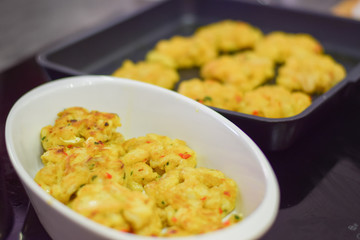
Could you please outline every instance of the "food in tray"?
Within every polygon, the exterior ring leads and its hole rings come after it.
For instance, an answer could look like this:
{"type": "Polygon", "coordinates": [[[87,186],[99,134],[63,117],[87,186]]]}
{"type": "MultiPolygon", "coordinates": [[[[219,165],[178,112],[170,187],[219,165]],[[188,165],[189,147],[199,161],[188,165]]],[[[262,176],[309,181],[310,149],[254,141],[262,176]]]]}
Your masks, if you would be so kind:
{"type": "MultiPolygon", "coordinates": [[[[305,94],[323,94],[347,76],[345,68],[324,52],[323,46],[316,38],[306,33],[291,33],[279,31],[275,31],[265,34],[261,30],[247,22],[232,20],[223,20],[200,27],[190,36],[175,36],[169,39],[159,41],[156,45],[146,56],[145,62],[161,64],[171,68],[175,71],[186,68],[192,68],[198,71],[199,75],[189,80],[182,79],[178,86],[177,91],[182,94],[209,106],[265,117],[278,118],[292,116],[299,113],[311,104],[311,98],[305,94]],[[288,98],[288,103],[276,109],[269,102],[281,102],[288,98]],[[296,98],[300,101],[298,105],[291,104],[296,98]],[[279,85],[285,88],[277,87],[264,87],[268,85],[279,85]],[[256,100],[249,100],[250,96],[254,96],[256,100]],[[240,104],[243,95],[245,100],[240,104]],[[265,102],[264,96],[270,100],[265,102]],[[270,107],[267,111],[264,106],[270,107]]],[[[163,74],[159,79],[163,82],[175,74],[163,74]]],[[[149,74],[151,79],[150,71],[141,71],[142,76],[149,74]]],[[[169,85],[174,86],[175,78],[171,78],[169,85]]],[[[131,76],[122,76],[136,79],[135,74],[131,76]]],[[[152,81],[159,86],[161,82],[152,81]]]]}
{"type": "Polygon", "coordinates": [[[194,35],[195,37],[204,39],[208,42],[211,42],[216,48],[220,52],[229,52],[240,51],[238,50],[253,48],[260,39],[262,39],[263,35],[262,31],[254,26],[248,23],[243,21],[227,20],[217,22],[198,28],[194,35]]]}
{"type": "Polygon", "coordinates": [[[158,62],[163,64],[177,69],[186,68],[198,67],[215,58],[218,54],[216,50],[212,44],[205,40],[200,38],[179,36],[175,36],[170,39],[162,40],[157,43],[154,49],[149,52],[146,56],[146,60],[150,62],[158,62]]]}
{"type": "Polygon", "coordinates": [[[263,57],[258,55],[252,51],[246,51],[231,55],[223,55],[218,58],[207,63],[202,66],[200,72],[202,78],[207,79],[214,79],[219,81],[225,83],[231,84],[236,87],[241,91],[248,91],[253,89],[264,83],[268,80],[274,77],[275,73],[275,66],[273,61],[267,57],[263,57]]]}
{"type": "Polygon", "coordinates": [[[217,81],[211,80],[206,80],[202,81],[201,79],[195,78],[180,82],[178,89],[179,93],[195,100],[209,106],[220,108],[232,111],[237,111],[240,100],[241,101],[243,93],[233,86],[229,84],[223,84],[217,81]]]}
{"type": "Polygon", "coordinates": [[[169,89],[173,89],[175,84],[179,80],[179,76],[178,72],[174,69],[162,64],[155,62],[148,62],[142,61],[135,63],[130,60],[127,60],[123,62],[122,66],[115,71],[112,75],[118,77],[131,79],[153,84],[169,89]]]}
{"type": "Polygon", "coordinates": [[[223,228],[233,224],[241,220],[243,216],[235,213],[235,200],[238,196],[236,183],[231,179],[227,178],[222,172],[205,168],[196,168],[196,152],[189,147],[184,141],[155,134],[149,134],[141,137],[125,139],[121,133],[117,132],[117,128],[121,126],[119,117],[115,114],[92,111],[79,107],[73,107],[66,109],[59,113],[54,125],[46,126],[41,130],[41,141],[44,151],[41,157],[44,167],[39,170],[35,177],[35,181],[48,193],[75,211],[99,223],[118,230],[148,236],[174,236],[199,234],[223,228]]]}
{"type": "Polygon", "coordinates": [[[264,117],[271,118],[279,118],[290,117],[300,113],[308,107],[311,103],[311,97],[305,93],[299,92],[291,92],[285,88],[281,86],[271,85],[262,86],[254,90],[245,93],[239,107],[239,111],[247,114],[264,117]]]}
{"type": "Polygon", "coordinates": [[[320,94],[327,91],[343,79],[346,74],[345,68],[334,60],[330,55],[322,54],[323,55],[308,53],[302,53],[302,54],[293,56],[288,59],[283,66],[279,67],[279,73],[276,80],[277,84],[281,85],[291,90],[299,90],[311,94],[320,94]]]}
{"type": "Polygon", "coordinates": [[[310,52],[319,54],[323,52],[323,48],[320,42],[310,35],[305,33],[289,33],[277,31],[268,34],[261,40],[257,43],[254,50],[257,54],[268,57],[272,59],[277,63],[281,63],[285,62],[288,57],[304,52],[310,52]]]}

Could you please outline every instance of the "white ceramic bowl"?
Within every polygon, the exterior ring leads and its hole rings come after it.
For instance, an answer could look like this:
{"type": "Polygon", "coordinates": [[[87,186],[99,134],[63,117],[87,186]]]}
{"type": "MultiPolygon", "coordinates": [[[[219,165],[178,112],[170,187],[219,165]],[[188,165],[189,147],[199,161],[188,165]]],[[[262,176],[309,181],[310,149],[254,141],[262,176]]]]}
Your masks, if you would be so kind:
{"type": "Polygon", "coordinates": [[[238,202],[238,207],[245,213],[245,219],[239,223],[224,229],[210,233],[186,238],[184,239],[227,239],[255,239],[260,237],[270,228],[277,214],[279,205],[279,191],[277,181],[273,171],[265,156],[251,139],[232,123],[211,109],[199,103],[174,92],[148,84],[135,81],[104,76],[81,76],[56,80],[42,85],[30,91],[19,99],[12,108],[8,116],[6,124],[6,145],[12,163],[26,190],[32,204],[42,224],[53,239],[134,239],[141,240],[153,238],[124,233],[100,225],[74,212],[41,189],[33,179],[38,170],[43,167],[40,158],[42,151],[39,137],[40,129],[46,125],[53,124],[58,112],[68,107],[75,106],[81,106],[91,110],[96,110],[117,113],[120,117],[122,125],[120,129],[126,139],[139,136],[143,136],[148,133],[155,133],[185,140],[189,146],[198,153],[198,165],[220,170],[236,181],[240,189],[241,197],[238,202]]]}

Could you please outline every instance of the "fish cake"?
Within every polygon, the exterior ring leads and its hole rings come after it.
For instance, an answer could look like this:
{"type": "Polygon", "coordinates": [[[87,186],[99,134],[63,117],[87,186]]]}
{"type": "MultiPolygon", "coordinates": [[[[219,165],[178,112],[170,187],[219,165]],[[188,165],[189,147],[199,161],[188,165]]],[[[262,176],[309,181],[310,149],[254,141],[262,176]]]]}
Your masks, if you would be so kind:
{"type": "Polygon", "coordinates": [[[271,85],[266,85],[245,93],[243,99],[240,104],[239,109],[240,112],[252,115],[270,118],[279,118],[290,117],[296,115],[300,113],[308,107],[311,103],[311,97],[305,93],[299,92],[291,92],[285,88],[281,86],[271,85]]]}
{"type": "Polygon", "coordinates": [[[179,75],[176,70],[165,65],[155,62],[148,62],[142,61],[135,63],[130,60],[125,60],[120,68],[119,68],[111,75],[116,77],[127,78],[144,82],[159,86],[168,89],[173,89],[174,85],[179,79],[179,75]]]}
{"type": "Polygon", "coordinates": [[[134,233],[139,235],[156,236],[160,234],[162,229],[162,224],[160,218],[157,213],[155,202],[146,195],[140,192],[130,190],[125,187],[113,182],[108,182],[104,184],[89,184],[83,187],[78,191],[77,196],[67,205],[72,209],[77,212],[94,221],[104,225],[121,231],[134,233]]]}
{"type": "Polygon", "coordinates": [[[34,179],[42,189],[73,210],[94,221],[117,230],[147,236],[181,236],[197,234],[226,227],[242,220],[242,215],[233,213],[229,214],[235,207],[235,200],[237,196],[237,188],[234,180],[225,177],[222,172],[203,168],[196,168],[197,158],[196,152],[186,145],[185,141],[151,133],[141,137],[132,138],[125,140],[121,134],[116,132],[116,128],[121,125],[118,115],[95,111],[91,111],[78,107],[73,107],[60,112],[54,126],[44,127],[43,136],[47,139],[41,159],[44,165],[37,173],[34,179]],[[81,141],[70,144],[64,141],[75,137],[81,138],[81,141]],[[65,133],[59,130],[69,127],[65,133]],[[104,125],[111,128],[104,130],[104,125]],[[167,203],[161,202],[164,197],[167,203]]]}
{"type": "Polygon", "coordinates": [[[241,91],[249,91],[262,84],[271,78],[275,75],[274,67],[274,62],[269,58],[258,55],[251,51],[247,51],[233,55],[223,55],[216,59],[205,64],[201,69],[201,77],[205,79],[214,79],[220,81],[224,83],[233,85],[241,91]]]}
{"type": "Polygon", "coordinates": [[[261,30],[248,23],[243,21],[227,20],[217,22],[203,26],[197,29],[194,36],[198,38],[204,39],[208,42],[212,43],[219,52],[232,52],[244,49],[253,48],[258,41],[263,38],[263,34],[261,30]]]}
{"type": "Polygon", "coordinates": [[[44,167],[35,175],[35,181],[47,192],[60,201],[66,204],[70,199],[83,185],[94,182],[102,182],[112,178],[113,181],[123,184],[123,180],[120,173],[124,171],[124,164],[119,159],[125,152],[121,145],[104,144],[96,140],[92,137],[89,137],[82,147],[72,146],[59,146],[51,148],[44,152],[41,157],[44,167]]]}
{"type": "Polygon", "coordinates": [[[145,136],[130,139],[125,141],[123,145],[126,154],[122,159],[125,164],[131,164],[139,162],[146,162],[150,166],[157,172],[161,174],[176,168],[183,167],[196,167],[196,152],[189,147],[184,141],[177,139],[172,139],[168,137],[152,133],[145,136]]]}
{"type": "Polygon", "coordinates": [[[260,41],[256,44],[254,51],[259,55],[268,57],[272,59],[278,63],[283,63],[291,56],[305,52],[309,52],[319,54],[323,53],[323,48],[320,42],[316,39],[310,35],[305,33],[288,33],[277,31],[268,34],[260,41]]]}
{"type": "Polygon", "coordinates": [[[116,132],[117,127],[121,127],[119,116],[115,114],[96,111],[89,111],[80,107],[72,107],[66,109],[58,114],[58,117],[55,122],[54,126],[49,125],[43,128],[40,133],[42,146],[46,150],[52,147],[55,147],[60,145],[65,146],[81,146],[89,136],[93,137],[98,141],[106,142],[112,140],[122,141],[123,137],[120,133],[116,132]]]}
{"type": "Polygon", "coordinates": [[[338,63],[329,55],[322,54],[322,55],[306,53],[299,56],[294,56],[288,59],[284,65],[279,68],[279,72],[276,83],[291,90],[297,90],[305,92],[309,94],[321,94],[327,91],[343,79],[346,75],[346,70],[342,65],[338,63]]]}
{"type": "Polygon", "coordinates": [[[173,170],[165,174],[157,181],[151,182],[145,186],[145,191],[149,196],[155,200],[156,204],[161,211],[160,217],[162,218],[163,223],[168,229],[168,234],[184,235],[204,233],[222,228],[224,224],[222,220],[228,214],[235,209],[235,204],[237,192],[237,186],[235,182],[227,177],[220,171],[204,168],[192,168],[187,167],[173,170]]]}
{"type": "Polygon", "coordinates": [[[169,39],[159,41],[156,45],[154,49],[148,52],[145,59],[149,62],[157,62],[170,67],[177,69],[190,68],[194,67],[198,67],[213,59],[217,57],[217,52],[215,48],[208,42],[204,40],[199,38],[179,36],[175,36],[169,39]]]}
{"type": "Polygon", "coordinates": [[[203,80],[195,78],[189,80],[183,81],[179,84],[178,92],[183,95],[193,99],[208,106],[220,108],[233,111],[236,111],[238,107],[238,104],[242,97],[242,92],[238,91],[234,86],[230,85],[225,85],[213,80],[203,80]]]}

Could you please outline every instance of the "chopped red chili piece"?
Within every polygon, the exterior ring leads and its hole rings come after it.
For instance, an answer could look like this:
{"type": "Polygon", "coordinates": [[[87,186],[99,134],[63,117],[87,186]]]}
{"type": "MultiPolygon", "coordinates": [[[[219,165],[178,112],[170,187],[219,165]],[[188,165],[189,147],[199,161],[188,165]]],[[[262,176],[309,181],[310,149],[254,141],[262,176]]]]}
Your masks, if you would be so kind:
{"type": "Polygon", "coordinates": [[[148,140],[147,142],[146,140],[146,143],[150,143],[152,142],[148,140]]]}
{"type": "Polygon", "coordinates": [[[203,200],[203,201],[207,199],[207,197],[205,196],[203,197],[199,200],[203,200]]]}
{"type": "Polygon", "coordinates": [[[73,145],[69,145],[66,147],[71,148],[73,147],[73,145]]]}
{"type": "Polygon", "coordinates": [[[171,221],[172,220],[174,223],[175,221],[176,223],[177,219],[176,217],[172,217],[171,221]]]}
{"type": "Polygon", "coordinates": [[[59,153],[61,153],[67,156],[68,155],[64,150],[64,148],[62,148],[56,151],[59,153]]]}
{"type": "Polygon", "coordinates": [[[222,214],[223,212],[223,211],[220,207],[219,209],[219,213],[222,214]]]}
{"type": "Polygon", "coordinates": [[[191,155],[187,153],[179,153],[179,156],[184,159],[189,159],[187,158],[191,157],[191,155]]]}
{"type": "Polygon", "coordinates": [[[259,112],[256,110],[255,109],[252,113],[252,115],[254,115],[258,116],[259,112]]]}
{"type": "Polygon", "coordinates": [[[230,225],[230,221],[228,220],[223,223],[225,227],[226,226],[229,226],[230,225]]]}
{"type": "Polygon", "coordinates": [[[110,173],[106,172],[105,175],[106,173],[106,178],[111,179],[112,177],[112,175],[110,173]]]}
{"type": "Polygon", "coordinates": [[[138,169],[138,171],[143,171],[145,169],[140,168],[142,169],[138,169]]]}
{"type": "Polygon", "coordinates": [[[224,195],[229,196],[230,198],[230,193],[228,191],[224,191],[224,195]]]}
{"type": "Polygon", "coordinates": [[[241,102],[242,101],[242,97],[238,95],[236,95],[235,98],[236,102],[241,102]]]}

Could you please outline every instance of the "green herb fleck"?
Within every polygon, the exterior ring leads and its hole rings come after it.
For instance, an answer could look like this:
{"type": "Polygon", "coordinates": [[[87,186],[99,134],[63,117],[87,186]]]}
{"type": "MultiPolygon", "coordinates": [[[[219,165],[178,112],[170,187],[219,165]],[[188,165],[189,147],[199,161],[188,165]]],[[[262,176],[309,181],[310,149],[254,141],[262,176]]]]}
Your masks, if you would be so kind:
{"type": "Polygon", "coordinates": [[[93,163],[89,166],[89,170],[93,170],[95,166],[95,163],[93,163]]]}
{"type": "Polygon", "coordinates": [[[204,102],[207,101],[212,101],[212,98],[209,96],[205,96],[203,100],[204,102]]]}

